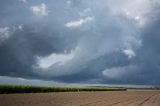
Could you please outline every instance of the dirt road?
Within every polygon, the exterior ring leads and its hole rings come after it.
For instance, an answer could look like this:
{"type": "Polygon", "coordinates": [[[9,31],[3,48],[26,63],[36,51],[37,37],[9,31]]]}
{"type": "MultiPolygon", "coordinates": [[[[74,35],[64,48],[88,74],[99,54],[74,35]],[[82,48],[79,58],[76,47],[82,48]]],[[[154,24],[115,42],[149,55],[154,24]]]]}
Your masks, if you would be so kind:
{"type": "Polygon", "coordinates": [[[54,93],[47,93],[27,94],[1,94],[0,97],[0,106],[160,106],[160,91],[156,90],[152,91],[153,90],[130,90],[128,91],[117,91],[97,92],[74,92],[54,93]]]}

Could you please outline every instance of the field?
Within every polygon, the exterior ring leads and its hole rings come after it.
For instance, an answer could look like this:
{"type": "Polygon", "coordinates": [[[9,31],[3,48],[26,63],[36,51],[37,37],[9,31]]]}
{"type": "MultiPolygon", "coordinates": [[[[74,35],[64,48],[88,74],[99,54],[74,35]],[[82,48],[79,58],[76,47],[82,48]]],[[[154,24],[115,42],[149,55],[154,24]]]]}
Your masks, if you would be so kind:
{"type": "Polygon", "coordinates": [[[129,90],[125,91],[105,91],[97,92],[99,91],[89,92],[84,91],[80,92],[66,92],[48,93],[38,93],[18,94],[0,94],[0,106],[160,106],[160,91],[158,90],[129,90]]]}
{"type": "Polygon", "coordinates": [[[72,87],[56,86],[29,86],[13,85],[0,85],[0,94],[18,93],[40,93],[55,92],[75,92],[79,91],[77,92],[82,91],[124,91],[127,89],[123,88],[114,88],[110,87],[96,86],[88,86],[84,87],[86,86],[72,87]]]}

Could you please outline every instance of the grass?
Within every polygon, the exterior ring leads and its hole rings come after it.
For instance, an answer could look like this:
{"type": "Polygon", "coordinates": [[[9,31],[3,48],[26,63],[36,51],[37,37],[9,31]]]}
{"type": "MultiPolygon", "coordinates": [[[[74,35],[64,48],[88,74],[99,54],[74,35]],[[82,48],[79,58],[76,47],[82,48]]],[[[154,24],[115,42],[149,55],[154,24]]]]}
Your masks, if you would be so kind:
{"type": "Polygon", "coordinates": [[[15,85],[0,85],[0,94],[18,93],[40,93],[55,92],[70,92],[85,91],[126,91],[126,89],[124,88],[116,88],[106,87],[102,87],[98,86],[94,87],[88,86],[90,87],[71,87],[55,86],[31,86],[15,85]]]}

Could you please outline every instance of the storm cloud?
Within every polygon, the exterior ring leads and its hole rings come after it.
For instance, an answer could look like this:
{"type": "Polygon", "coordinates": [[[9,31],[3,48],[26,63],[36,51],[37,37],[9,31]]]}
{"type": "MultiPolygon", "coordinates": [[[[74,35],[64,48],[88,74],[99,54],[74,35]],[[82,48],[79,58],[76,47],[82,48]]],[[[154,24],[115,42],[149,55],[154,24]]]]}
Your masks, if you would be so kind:
{"type": "Polygon", "coordinates": [[[160,37],[160,10],[159,12],[160,4],[159,0],[137,0],[133,1],[127,0],[119,0],[115,1],[111,0],[80,0],[82,1],[74,0],[63,0],[59,1],[55,0],[50,1],[38,0],[40,1],[26,0],[6,0],[0,2],[0,71],[0,76],[4,76],[11,77],[29,79],[53,81],[65,83],[82,83],[105,84],[134,84],[159,85],[160,83],[159,79],[160,75],[160,45],[159,41],[160,37]]]}

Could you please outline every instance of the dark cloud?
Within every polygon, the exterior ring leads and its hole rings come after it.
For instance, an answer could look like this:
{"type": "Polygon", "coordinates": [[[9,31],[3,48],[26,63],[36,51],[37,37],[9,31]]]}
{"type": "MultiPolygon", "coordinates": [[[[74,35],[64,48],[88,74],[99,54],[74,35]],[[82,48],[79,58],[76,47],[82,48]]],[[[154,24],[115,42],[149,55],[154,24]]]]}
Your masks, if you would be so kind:
{"type": "Polygon", "coordinates": [[[159,54],[160,50],[159,38],[160,30],[159,31],[160,24],[158,8],[159,8],[159,2],[155,0],[151,2],[151,6],[142,0],[139,2],[136,0],[132,3],[127,0],[114,2],[110,0],[102,0],[98,1],[94,0],[84,0],[80,1],[76,0],[70,0],[70,2],[65,1],[43,1],[45,0],[37,1],[27,0],[26,3],[18,1],[7,0],[5,1],[1,1],[0,8],[0,36],[6,36],[4,28],[7,27],[9,31],[9,36],[2,40],[0,40],[0,76],[17,77],[29,79],[36,79],[70,83],[93,83],[116,84],[134,84],[159,85],[160,69],[160,58],[159,54]],[[31,6],[35,6],[36,10],[32,10],[31,6]],[[144,6],[138,6],[141,1],[144,6]],[[41,8],[42,2],[46,7],[41,8]],[[134,9],[129,8],[133,6],[138,7],[134,9]],[[136,9],[140,9],[142,11],[137,11],[136,9]],[[48,11],[48,15],[44,13],[48,11]],[[119,8],[116,8],[118,4],[119,8]]]}

